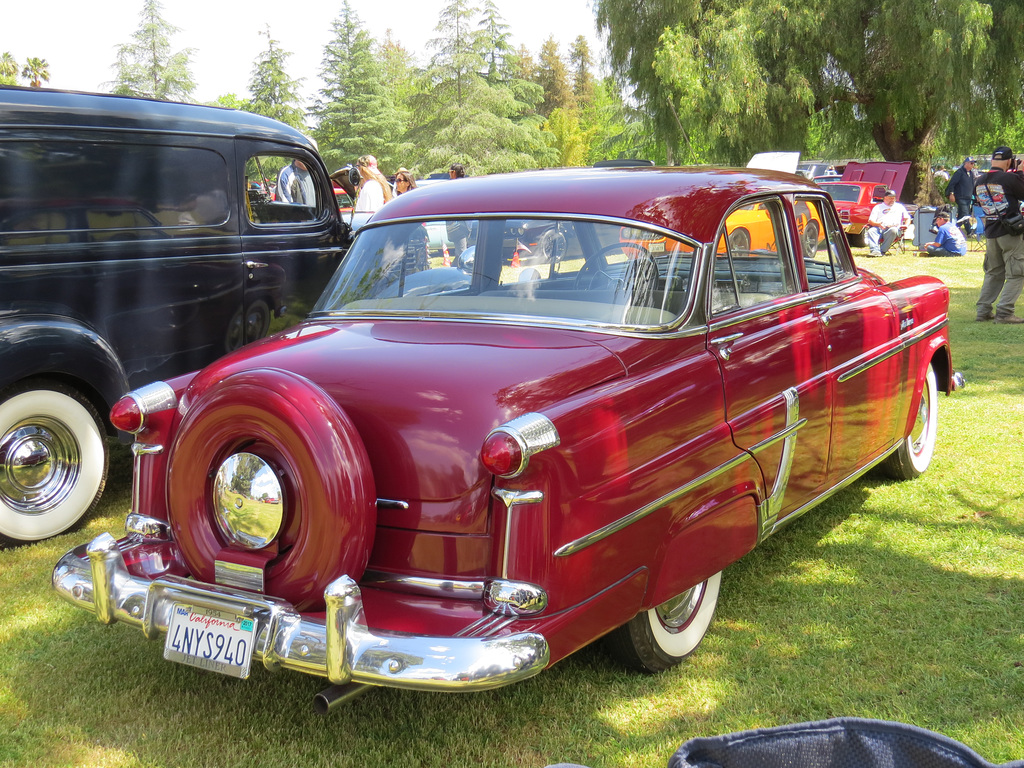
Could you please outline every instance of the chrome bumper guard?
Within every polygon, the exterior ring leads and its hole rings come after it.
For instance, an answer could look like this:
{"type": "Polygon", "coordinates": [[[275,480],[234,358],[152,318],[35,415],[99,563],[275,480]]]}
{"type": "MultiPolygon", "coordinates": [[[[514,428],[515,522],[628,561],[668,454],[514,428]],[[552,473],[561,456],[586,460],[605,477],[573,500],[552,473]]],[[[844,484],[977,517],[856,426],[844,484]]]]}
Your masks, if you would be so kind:
{"type": "Polygon", "coordinates": [[[287,602],[263,595],[174,576],[151,580],[130,575],[115,539],[106,533],[64,555],[54,569],[52,580],[56,593],[76,606],[94,612],[101,623],[112,624],[119,621],[140,627],[148,639],[159,639],[167,630],[173,605],[181,601],[213,609],[242,612],[256,622],[256,640],[253,657],[271,671],[287,669],[327,678],[334,684],[354,683],[435,691],[476,691],[509,685],[539,673],[549,662],[549,647],[542,634],[522,633],[490,638],[418,636],[394,632],[372,632],[365,624],[361,593],[355,581],[343,575],[325,588],[326,614],[324,622],[304,618],[287,602]]]}

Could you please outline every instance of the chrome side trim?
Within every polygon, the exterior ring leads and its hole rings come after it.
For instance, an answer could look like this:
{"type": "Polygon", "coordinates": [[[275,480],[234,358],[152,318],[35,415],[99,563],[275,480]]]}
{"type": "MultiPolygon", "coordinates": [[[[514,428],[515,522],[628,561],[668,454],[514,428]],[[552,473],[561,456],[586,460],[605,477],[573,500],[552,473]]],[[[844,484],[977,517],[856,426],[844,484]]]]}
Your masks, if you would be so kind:
{"type": "Polygon", "coordinates": [[[772,490],[767,497],[758,506],[758,542],[763,541],[774,528],[780,512],[792,469],[798,430],[806,423],[806,419],[799,419],[799,396],[796,388],[790,388],[783,393],[786,403],[786,428],[777,435],[756,445],[751,451],[755,454],[780,439],[784,441],[779,467],[772,490]]]}
{"type": "Polygon", "coordinates": [[[487,637],[421,636],[370,629],[366,624],[360,588],[353,580],[343,575],[325,588],[326,614],[324,620],[303,617],[290,603],[276,598],[172,576],[151,580],[130,574],[114,538],[106,533],[64,555],[53,570],[52,583],[59,596],[82,609],[93,612],[102,623],[120,622],[139,627],[147,638],[156,639],[166,633],[174,603],[182,602],[247,615],[256,623],[256,640],[252,658],[272,671],[286,669],[327,678],[336,685],[349,682],[424,690],[465,691],[492,689],[532,677],[549,664],[550,652],[546,639],[538,633],[523,632],[487,637]]]}
{"type": "Polygon", "coordinates": [[[444,597],[457,599],[478,600],[483,598],[485,587],[485,580],[465,580],[443,579],[397,574],[373,570],[366,570],[361,580],[363,584],[399,592],[435,597],[444,597]]]}
{"type": "Polygon", "coordinates": [[[903,441],[897,441],[897,443],[863,468],[855,472],[831,488],[775,523],[773,528],[768,532],[769,536],[780,530],[798,518],[836,493],[842,490],[857,480],[880,463],[897,450],[903,441]]]}
{"type": "Polygon", "coordinates": [[[164,449],[163,445],[134,442],[131,446],[131,451],[133,455],[132,489],[131,506],[128,520],[134,515],[143,516],[137,512],[142,508],[140,497],[139,480],[142,474],[142,467],[145,456],[161,454],[164,449]]]}
{"type": "Polygon", "coordinates": [[[500,500],[506,507],[504,544],[502,558],[501,577],[506,579],[509,577],[508,566],[510,547],[512,518],[514,507],[519,505],[540,503],[544,498],[544,494],[539,491],[517,491],[501,488],[493,488],[492,495],[500,500]]]}
{"type": "Polygon", "coordinates": [[[565,557],[576,553],[631,525],[670,503],[703,484],[734,468],[749,458],[748,453],[742,453],[651,503],[607,525],[556,549],[554,553],[556,557],[565,557]]]}
{"type": "Polygon", "coordinates": [[[901,341],[889,350],[861,363],[838,377],[838,382],[843,383],[894,356],[903,352],[911,346],[939,332],[948,325],[948,319],[943,319],[933,326],[927,326],[901,341]]]}

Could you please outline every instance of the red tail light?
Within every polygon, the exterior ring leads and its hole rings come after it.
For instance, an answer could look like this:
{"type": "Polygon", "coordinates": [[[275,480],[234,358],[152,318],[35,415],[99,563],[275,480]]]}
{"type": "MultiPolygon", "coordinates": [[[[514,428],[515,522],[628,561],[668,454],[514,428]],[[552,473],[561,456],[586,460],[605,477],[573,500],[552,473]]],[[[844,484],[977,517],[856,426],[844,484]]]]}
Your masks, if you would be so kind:
{"type": "Polygon", "coordinates": [[[509,478],[518,476],[526,470],[530,457],[539,452],[558,445],[559,437],[556,429],[548,418],[538,413],[527,413],[494,429],[486,438],[481,449],[481,460],[488,471],[500,477],[509,478]]]}
{"type": "Polygon", "coordinates": [[[135,434],[142,429],[144,421],[144,416],[138,402],[130,394],[122,397],[112,408],[110,414],[111,423],[119,430],[135,434]]]}
{"type": "Polygon", "coordinates": [[[481,459],[485,467],[493,474],[500,476],[506,476],[517,474],[523,463],[524,454],[520,445],[512,435],[504,432],[494,431],[486,439],[481,450],[481,459]]]}
{"type": "Polygon", "coordinates": [[[157,412],[177,407],[177,397],[171,387],[163,382],[155,382],[124,395],[112,408],[110,414],[111,423],[119,430],[135,434],[141,431],[145,425],[147,416],[157,412]]]}

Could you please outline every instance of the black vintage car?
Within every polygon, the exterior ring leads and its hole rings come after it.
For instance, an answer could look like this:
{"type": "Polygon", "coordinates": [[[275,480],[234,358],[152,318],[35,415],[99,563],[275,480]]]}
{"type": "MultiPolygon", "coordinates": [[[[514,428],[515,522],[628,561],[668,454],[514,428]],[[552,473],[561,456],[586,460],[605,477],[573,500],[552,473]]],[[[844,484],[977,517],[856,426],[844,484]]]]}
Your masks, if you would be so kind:
{"type": "Polygon", "coordinates": [[[147,382],[200,368],[226,352],[302,319],[335,269],[350,239],[326,170],[312,142],[296,130],[272,120],[234,110],[120,97],[12,87],[0,89],[0,538],[38,540],[67,530],[94,506],[103,490],[107,466],[106,437],[114,432],[104,416],[123,392],[147,382]],[[295,189],[278,189],[288,179],[295,189]]]}

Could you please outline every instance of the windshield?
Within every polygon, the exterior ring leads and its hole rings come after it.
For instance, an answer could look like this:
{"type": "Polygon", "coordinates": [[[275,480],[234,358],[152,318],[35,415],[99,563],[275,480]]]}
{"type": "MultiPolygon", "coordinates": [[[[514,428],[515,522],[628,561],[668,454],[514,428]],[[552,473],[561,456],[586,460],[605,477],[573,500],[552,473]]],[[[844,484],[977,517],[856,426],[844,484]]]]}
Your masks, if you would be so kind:
{"type": "Polygon", "coordinates": [[[851,184],[830,183],[821,185],[832,197],[834,201],[847,202],[858,202],[861,191],[861,187],[857,185],[851,184]]]}
{"type": "Polygon", "coordinates": [[[389,224],[362,231],[315,308],[313,313],[389,314],[423,316],[461,315],[514,316],[563,324],[628,326],[633,328],[660,327],[673,324],[687,306],[695,245],[657,232],[618,224],[575,220],[502,218],[433,220],[389,224]]]}

